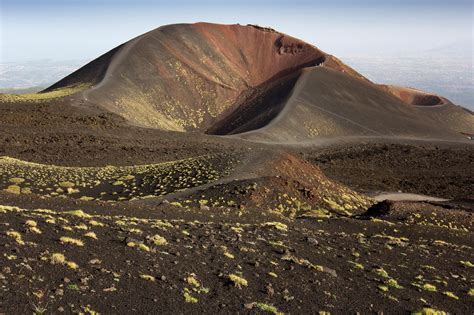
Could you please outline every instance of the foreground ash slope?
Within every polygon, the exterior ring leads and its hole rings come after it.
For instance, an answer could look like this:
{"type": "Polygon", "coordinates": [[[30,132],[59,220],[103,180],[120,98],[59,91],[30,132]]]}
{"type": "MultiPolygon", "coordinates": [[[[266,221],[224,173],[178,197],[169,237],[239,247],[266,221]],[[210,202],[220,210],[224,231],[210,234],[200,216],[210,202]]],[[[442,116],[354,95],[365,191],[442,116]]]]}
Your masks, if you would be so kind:
{"type": "Polygon", "coordinates": [[[197,131],[222,135],[253,131],[247,138],[277,141],[308,140],[317,136],[341,136],[348,135],[393,136],[435,138],[461,138],[460,132],[474,133],[474,119],[471,114],[443,98],[413,89],[376,85],[334,57],[309,44],[271,29],[254,26],[224,25],[197,23],[164,26],[136,38],[118,47],[52,86],[47,91],[78,84],[92,85],[75,98],[83,104],[95,104],[121,116],[134,125],[174,131],[197,131]]]}

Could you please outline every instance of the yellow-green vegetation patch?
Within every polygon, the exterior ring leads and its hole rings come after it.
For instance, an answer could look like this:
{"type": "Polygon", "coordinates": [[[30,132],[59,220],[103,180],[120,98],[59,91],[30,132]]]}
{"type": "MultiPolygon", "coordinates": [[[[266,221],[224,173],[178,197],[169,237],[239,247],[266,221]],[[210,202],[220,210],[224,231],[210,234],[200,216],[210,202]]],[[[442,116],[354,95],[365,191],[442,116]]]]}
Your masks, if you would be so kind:
{"type": "Polygon", "coordinates": [[[223,251],[224,256],[230,259],[234,259],[236,257],[230,252],[229,252],[228,248],[225,246],[221,246],[221,250],[223,251]]]}
{"type": "Polygon", "coordinates": [[[22,236],[19,232],[12,230],[6,232],[6,235],[14,239],[19,245],[23,245],[26,243],[22,240],[22,236]]]}
{"type": "Polygon", "coordinates": [[[150,247],[142,243],[140,243],[138,247],[140,250],[149,252],[150,251],[150,247]]]}
{"type": "Polygon", "coordinates": [[[191,303],[193,304],[198,303],[198,299],[195,297],[191,295],[190,291],[186,288],[185,288],[183,292],[183,296],[186,303],[191,303]]]}
{"type": "Polygon", "coordinates": [[[447,296],[456,300],[460,299],[458,298],[460,297],[456,296],[453,292],[448,291],[444,291],[443,294],[447,296]]]}
{"type": "Polygon", "coordinates": [[[63,97],[71,95],[79,92],[88,88],[92,85],[90,84],[81,83],[60,88],[47,92],[34,93],[30,94],[0,94],[0,102],[8,103],[21,102],[33,103],[42,102],[63,97]]]}
{"type": "Polygon", "coordinates": [[[400,285],[399,285],[397,280],[392,278],[389,278],[386,282],[387,285],[394,288],[400,289],[404,288],[400,285]]]}
{"type": "Polygon", "coordinates": [[[200,286],[200,282],[196,279],[194,275],[193,275],[186,277],[186,282],[190,285],[194,287],[199,288],[200,286]]]}
{"type": "Polygon", "coordinates": [[[29,227],[28,230],[29,231],[33,233],[40,234],[42,234],[42,232],[38,227],[34,226],[33,227],[29,227]]]}
{"type": "Polygon", "coordinates": [[[244,278],[243,277],[236,274],[229,274],[228,279],[233,282],[236,287],[240,288],[243,286],[248,286],[248,281],[244,278]]]}
{"type": "Polygon", "coordinates": [[[21,192],[21,187],[20,187],[17,185],[10,185],[3,190],[9,193],[16,194],[20,194],[21,192]]]}
{"type": "Polygon", "coordinates": [[[352,261],[350,261],[348,262],[354,266],[354,267],[358,269],[362,269],[363,271],[364,267],[361,263],[360,263],[352,261]]]}
{"type": "Polygon", "coordinates": [[[274,306],[270,304],[262,303],[256,303],[255,306],[262,311],[267,312],[274,314],[278,314],[279,315],[284,313],[279,312],[277,308],[274,306]]]}
{"type": "Polygon", "coordinates": [[[233,254],[227,251],[225,251],[224,254],[224,256],[230,259],[234,259],[235,257],[233,254]]]}
{"type": "Polygon", "coordinates": [[[71,261],[67,261],[66,264],[67,267],[71,269],[78,269],[79,267],[76,263],[71,261]]]}
{"type": "Polygon", "coordinates": [[[72,227],[75,229],[80,230],[88,230],[87,224],[86,226],[84,223],[80,223],[72,227]]]}
{"type": "Polygon", "coordinates": [[[388,292],[389,290],[388,286],[384,285],[380,285],[379,284],[378,289],[383,292],[388,292]]]}
{"type": "Polygon", "coordinates": [[[288,226],[286,224],[279,222],[266,222],[262,224],[262,226],[267,227],[272,227],[278,230],[283,231],[288,231],[288,226]]]}
{"type": "Polygon", "coordinates": [[[437,290],[436,286],[428,283],[426,283],[422,285],[422,287],[424,290],[433,292],[437,291],[437,290]]]}
{"type": "Polygon", "coordinates": [[[410,314],[413,315],[446,315],[449,314],[444,311],[438,310],[431,308],[426,307],[419,310],[415,311],[410,314]]]}
{"type": "Polygon", "coordinates": [[[162,246],[167,245],[168,242],[167,241],[165,238],[157,234],[156,235],[150,236],[148,238],[154,245],[158,246],[162,246]]]}
{"type": "Polygon", "coordinates": [[[26,225],[29,227],[37,227],[37,222],[33,220],[28,220],[25,222],[25,226],[26,225]]]}
{"type": "Polygon", "coordinates": [[[68,167],[33,163],[6,157],[0,157],[0,189],[16,194],[25,193],[32,193],[52,197],[65,196],[88,201],[94,200],[117,201],[163,196],[169,193],[198,186],[215,181],[231,172],[237,162],[237,157],[228,154],[220,153],[218,154],[208,154],[190,158],[154,164],[129,166],[81,167],[68,167]]]}
{"type": "Polygon", "coordinates": [[[244,231],[242,227],[232,227],[234,226],[230,227],[231,230],[238,234],[242,233],[244,231]]]}
{"type": "Polygon", "coordinates": [[[12,178],[10,178],[9,181],[10,182],[14,184],[19,184],[25,182],[25,179],[24,178],[14,177],[12,178]]]}
{"type": "Polygon", "coordinates": [[[53,253],[50,258],[50,260],[51,264],[55,264],[67,266],[69,268],[74,270],[79,268],[79,267],[76,263],[71,261],[67,261],[65,255],[61,253],[53,253]]]}
{"type": "Polygon", "coordinates": [[[133,175],[127,174],[129,175],[125,175],[117,179],[119,181],[125,181],[132,180],[136,177],[133,175]]]}
{"type": "Polygon", "coordinates": [[[63,236],[64,237],[60,237],[60,239],[59,239],[62,244],[68,244],[78,246],[84,246],[84,244],[82,240],[77,239],[69,237],[63,236]]]}
{"type": "Polygon", "coordinates": [[[382,268],[377,268],[373,270],[375,273],[382,277],[386,278],[390,278],[390,277],[387,272],[388,271],[386,271],[382,268]]]}
{"type": "Polygon", "coordinates": [[[75,183],[68,181],[64,181],[62,183],[61,181],[58,185],[61,187],[66,188],[71,188],[75,186],[75,183]]]}
{"type": "Polygon", "coordinates": [[[429,283],[425,283],[413,282],[412,285],[419,288],[424,290],[426,291],[435,292],[437,291],[437,287],[434,285],[429,283]]]}
{"type": "Polygon", "coordinates": [[[104,227],[105,225],[104,223],[94,220],[90,220],[89,223],[92,226],[104,227]]]}
{"type": "Polygon", "coordinates": [[[466,267],[474,267],[474,264],[469,261],[460,261],[461,264],[466,267]]]}
{"type": "Polygon", "coordinates": [[[63,212],[63,214],[75,216],[83,218],[89,218],[92,216],[86,213],[82,210],[73,210],[71,211],[67,211],[63,212]]]}
{"type": "Polygon", "coordinates": [[[96,233],[91,231],[92,232],[87,232],[87,233],[83,235],[86,237],[91,238],[97,240],[97,236],[96,233]]]}
{"type": "Polygon", "coordinates": [[[54,264],[65,264],[66,260],[64,254],[60,253],[53,253],[51,256],[51,263],[54,264]]]}

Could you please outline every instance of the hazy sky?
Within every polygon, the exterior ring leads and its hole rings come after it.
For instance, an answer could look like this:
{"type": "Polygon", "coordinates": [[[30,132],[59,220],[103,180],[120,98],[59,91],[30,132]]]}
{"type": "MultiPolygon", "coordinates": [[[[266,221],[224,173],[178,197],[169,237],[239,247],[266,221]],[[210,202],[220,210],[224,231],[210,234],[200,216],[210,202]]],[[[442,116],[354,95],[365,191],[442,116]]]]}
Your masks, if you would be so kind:
{"type": "Polygon", "coordinates": [[[184,1],[180,0],[164,1],[139,0],[135,1],[105,0],[0,0],[0,62],[42,59],[64,60],[69,59],[91,59],[132,38],[164,24],[202,21],[224,23],[258,24],[264,26],[270,26],[278,30],[303,39],[336,56],[379,55],[395,55],[406,52],[415,53],[450,45],[465,55],[472,55],[473,11],[471,1],[451,0],[351,1],[347,0],[303,1],[256,0],[252,1],[184,1]]]}

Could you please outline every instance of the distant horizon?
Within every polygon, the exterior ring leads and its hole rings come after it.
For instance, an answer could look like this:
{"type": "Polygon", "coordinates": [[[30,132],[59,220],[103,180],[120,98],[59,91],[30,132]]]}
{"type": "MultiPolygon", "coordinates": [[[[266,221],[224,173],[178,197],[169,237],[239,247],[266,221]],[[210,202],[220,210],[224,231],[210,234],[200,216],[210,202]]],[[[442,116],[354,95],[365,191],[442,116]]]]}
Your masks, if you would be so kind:
{"type": "Polygon", "coordinates": [[[62,60],[69,59],[93,59],[113,48],[137,36],[161,26],[169,24],[203,22],[227,24],[255,24],[271,27],[279,31],[306,41],[333,55],[384,56],[420,52],[461,42],[468,43],[454,48],[455,53],[472,56],[472,5],[470,1],[456,0],[447,4],[442,1],[415,0],[411,1],[377,1],[369,0],[361,1],[337,0],[330,3],[325,2],[297,0],[288,3],[280,0],[236,1],[221,2],[212,0],[202,1],[160,1],[138,0],[131,3],[121,0],[62,0],[45,0],[40,3],[30,0],[0,0],[0,63],[42,59],[62,60]]]}
{"type": "Polygon", "coordinates": [[[272,28],[305,41],[339,58],[376,82],[416,86],[469,104],[462,104],[474,110],[473,53],[473,9],[471,1],[455,0],[448,4],[440,0],[362,1],[337,0],[330,3],[300,0],[291,1],[231,1],[224,3],[212,0],[202,1],[161,1],[139,0],[132,3],[122,0],[45,0],[40,3],[30,0],[0,0],[0,89],[16,85],[24,87],[30,82],[46,82],[50,84],[119,45],[137,36],[161,26],[168,24],[202,22],[226,24],[255,24],[272,28]],[[59,65],[44,66],[41,62],[59,65]],[[31,70],[23,66],[29,62],[31,70]]]}

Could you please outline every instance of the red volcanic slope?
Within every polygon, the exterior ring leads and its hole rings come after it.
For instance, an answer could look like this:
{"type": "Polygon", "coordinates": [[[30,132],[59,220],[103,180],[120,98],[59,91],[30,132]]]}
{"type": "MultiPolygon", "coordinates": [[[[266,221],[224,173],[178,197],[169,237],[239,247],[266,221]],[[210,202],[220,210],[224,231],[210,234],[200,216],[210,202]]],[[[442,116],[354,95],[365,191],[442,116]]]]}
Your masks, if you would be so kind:
{"type": "Polygon", "coordinates": [[[329,66],[363,78],[337,59],[302,41],[270,29],[256,26],[228,25],[197,23],[164,26],[136,38],[115,49],[55,84],[49,90],[77,83],[92,83],[96,85],[83,93],[85,101],[96,104],[121,115],[132,123],[149,127],[171,130],[205,130],[234,110],[239,100],[252,89],[261,85],[281,78],[305,67],[319,65],[325,62],[329,66]]]}
{"type": "Polygon", "coordinates": [[[269,28],[250,25],[227,25],[196,23],[163,26],[140,36],[118,47],[55,84],[47,90],[88,82],[94,86],[74,96],[76,102],[100,107],[124,117],[129,123],[146,127],[175,131],[197,131],[223,135],[240,133],[273,126],[261,135],[272,139],[301,140],[324,136],[382,135],[412,137],[457,137],[460,132],[473,133],[474,117],[443,98],[413,89],[376,85],[334,57],[305,42],[269,28]],[[408,105],[441,105],[423,109],[408,105]],[[304,72],[314,74],[302,76],[304,72]],[[267,135],[270,129],[276,131],[267,135]]]}
{"type": "Polygon", "coordinates": [[[431,94],[417,89],[407,87],[403,87],[391,85],[380,85],[384,90],[390,93],[399,98],[403,101],[411,105],[428,106],[442,105],[450,103],[448,100],[440,96],[431,94]]]}

